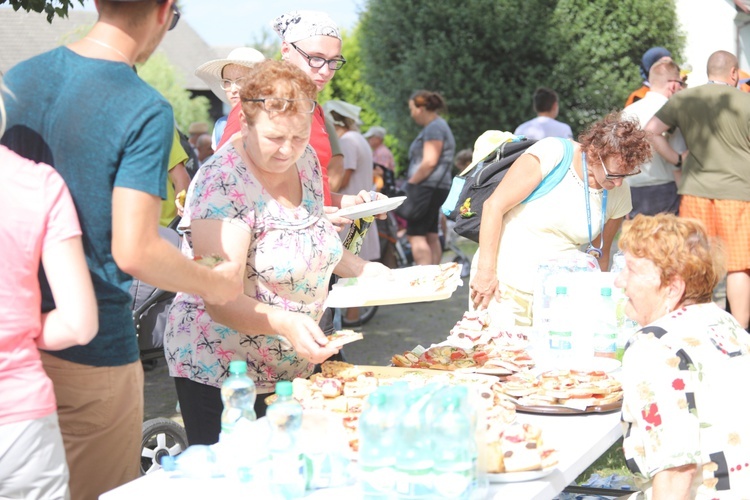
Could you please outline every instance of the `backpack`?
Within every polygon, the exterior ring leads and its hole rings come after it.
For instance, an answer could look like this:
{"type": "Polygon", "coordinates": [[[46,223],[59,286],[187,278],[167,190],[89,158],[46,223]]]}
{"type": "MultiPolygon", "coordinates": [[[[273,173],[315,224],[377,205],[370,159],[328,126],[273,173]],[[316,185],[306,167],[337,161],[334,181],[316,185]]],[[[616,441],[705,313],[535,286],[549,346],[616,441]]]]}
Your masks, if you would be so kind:
{"type": "MultiPolygon", "coordinates": [[[[449,204],[454,208],[448,214],[444,203],[443,210],[447,217],[456,222],[454,229],[456,233],[478,243],[483,204],[493,194],[497,186],[501,182],[510,166],[532,145],[538,142],[521,137],[517,140],[503,143],[485,159],[468,172],[464,172],[455,178],[452,190],[456,187],[455,181],[461,179],[463,182],[455,202],[449,204]]],[[[528,202],[543,196],[558,184],[564,176],[572,160],[572,142],[566,139],[559,139],[564,143],[565,151],[563,158],[522,203],[528,202]]]]}

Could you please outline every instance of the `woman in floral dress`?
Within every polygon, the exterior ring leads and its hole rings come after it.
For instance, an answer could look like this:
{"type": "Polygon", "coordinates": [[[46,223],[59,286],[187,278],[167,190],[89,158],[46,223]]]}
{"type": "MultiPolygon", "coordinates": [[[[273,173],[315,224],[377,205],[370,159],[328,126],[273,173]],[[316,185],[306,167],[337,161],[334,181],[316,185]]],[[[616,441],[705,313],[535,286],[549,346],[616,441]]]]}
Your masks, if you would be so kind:
{"type": "Polygon", "coordinates": [[[642,490],[638,498],[745,499],[750,491],[750,429],[744,385],[750,378],[750,336],[733,317],[712,302],[712,291],[723,275],[718,252],[712,246],[700,222],[667,214],[651,217],[640,215],[624,225],[619,245],[625,251],[626,267],[616,279],[616,285],[624,288],[627,296],[626,314],[643,326],[628,343],[623,360],[623,390],[624,451],[627,462],[642,490]]]}
{"type": "MultiPolygon", "coordinates": [[[[321,170],[315,153],[308,145],[312,115],[315,109],[316,85],[300,70],[287,62],[267,61],[254,65],[240,92],[242,103],[242,138],[236,138],[203,165],[190,187],[181,226],[186,230],[182,251],[194,258],[214,257],[244,263],[244,295],[230,304],[219,306],[205,303],[200,296],[179,293],[170,309],[165,340],[165,351],[170,373],[175,380],[189,444],[213,444],[219,439],[221,410],[220,388],[231,360],[247,360],[249,374],[257,385],[256,411],[259,417],[265,414],[264,396],[273,391],[276,381],[311,376],[314,366],[336,353],[317,324],[323,312],[331,273],[346,277],[389,273],[385,266],[365,261],[344,250],[337,232],[324,214],[321,170]]],[[[369,199],[366,193],[345,197],[341,204],[348,206],[369,199]]]]}

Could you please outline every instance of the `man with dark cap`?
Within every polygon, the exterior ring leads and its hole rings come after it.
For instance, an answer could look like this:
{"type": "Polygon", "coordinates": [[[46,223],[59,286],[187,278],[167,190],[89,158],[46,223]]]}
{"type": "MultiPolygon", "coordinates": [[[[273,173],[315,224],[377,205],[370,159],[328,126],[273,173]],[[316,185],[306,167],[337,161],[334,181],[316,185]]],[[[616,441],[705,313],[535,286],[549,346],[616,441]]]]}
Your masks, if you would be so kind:
{"type": "MultiPolygon", "coordinates": [[[[20,63],[6,74],[8,127],[2,143],[27,159],[52,165],[67,183],[80,218],[85,252],[97,298],[100,330],[90,344],[42,354],[42,363],[53,383],[69,469],[71,499],[94,500],[101,494],[139,476],[143,406],[143,371],[130,307],[132,300],[128,292],[132,275],[159,288],[204,295],[205,300],[222,304],[237,297],[242,289],[239,265],[223,263],[211,269],[188,260],[172,245],[158,236],[159,201],[166,196],[167,163],[174,132],[174,117],[169,103],[133,72],[133,64],[145,62],[180,16],[174,0],[97,0],[99,18],[89,33],[77,41],[20,63]]],[[[46,279],[42,273],[42,307],[45,312],[55,308],[46,279]]]]}
{"type": "Polygon", "coordinates": [[[648,75],[651,68],[656,62],[663,60],[672,60],[671,53],[670,51],[663,47],[652,47],[645,52],[642,58],[640,67],[639,67],[641,78],[643,79],[643,83],[642,87],[631,93],[626,101],[625,105],[626,107],[635,102],[643,98],[650,89],[650,85],[648,81],[648,75]]]}

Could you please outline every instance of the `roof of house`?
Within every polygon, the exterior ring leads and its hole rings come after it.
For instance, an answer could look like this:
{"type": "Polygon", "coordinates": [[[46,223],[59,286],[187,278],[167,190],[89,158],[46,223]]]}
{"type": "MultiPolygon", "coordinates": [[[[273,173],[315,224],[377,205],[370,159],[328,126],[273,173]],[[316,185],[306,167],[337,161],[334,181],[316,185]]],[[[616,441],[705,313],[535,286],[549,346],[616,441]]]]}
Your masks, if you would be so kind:
{"type": "MultiPolygon", "coordinates": [[[[0,71],[5,72],[19,62],[82,37],[97,20],[97,12],[69,10],[69,18],[54,18],[51,24],[47,22],[46,15],[33,12],[15,11],[9,7],[1,7],[0,15],[0,71]]],[[[216,52],[182,19],[174,30],[167,33],[157,50],[164,53],[184,79],[186,90],[209,90],[208,85],[194,75],[194,70],[200,65],[207,61],[218,58],[216,52]]]]}

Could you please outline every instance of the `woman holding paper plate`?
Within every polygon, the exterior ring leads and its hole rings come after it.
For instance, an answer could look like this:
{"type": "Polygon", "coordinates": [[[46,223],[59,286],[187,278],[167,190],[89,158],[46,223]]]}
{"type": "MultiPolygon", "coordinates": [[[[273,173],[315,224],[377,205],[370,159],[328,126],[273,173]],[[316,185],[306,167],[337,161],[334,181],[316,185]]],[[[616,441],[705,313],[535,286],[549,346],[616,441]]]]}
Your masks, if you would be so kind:
{"type": "Polygon", "coordinates": [[[212,444],[218,440],[222,408],[220,388],[232,360],[247,361],[249,375],[257,386],[256,414],[265,415],[264,395],[273,392],[276,381],[310,377],[315,366],[339,351],[330,345],[317,323],[323,313],[331,273],[346,277],[391,274],[385,266],[365,261],[342,248],[342,242],[324,210],[322,176],[317,157],[308,143],[317,87],[297,66],[284,62],[267,60],[253,65],[240,89],[242,134],[222,148],[204,164],[190,185],[181,226],[185,231],[183,252],[194,258],[229,260],[243,264],[244,294],[231,303],[219,306],[205,302],[200,296],[178,293],[169,311],[164,347],[170,374],[174,377],[189,444],[212,444]]]}
{"type": "MultiPolygon", "coordinates": [[[[579,142],[557,138],[545,138],[530,147],[509,169],[505,177],[483,206],[478,250],[474,257],[470,282],[470,308],[488,308],[498,323],[530,327],[534,281],[538,265],[567,250],[584,249],[597,258],[602,269],[608,270],[611,245],[624,217],[632,208],[629,186],[623,180],[640,172],[639,165],[651,157],[651,149],[644,133],[635,122],[624,119],[616,111],[590,126],[579,138],[579,142]]],[[[484,133],[475,144],[473,164],[478,163],[499,144],[485,144],[494,134],[484,133]]]]}

